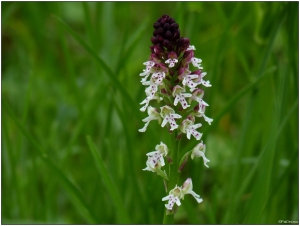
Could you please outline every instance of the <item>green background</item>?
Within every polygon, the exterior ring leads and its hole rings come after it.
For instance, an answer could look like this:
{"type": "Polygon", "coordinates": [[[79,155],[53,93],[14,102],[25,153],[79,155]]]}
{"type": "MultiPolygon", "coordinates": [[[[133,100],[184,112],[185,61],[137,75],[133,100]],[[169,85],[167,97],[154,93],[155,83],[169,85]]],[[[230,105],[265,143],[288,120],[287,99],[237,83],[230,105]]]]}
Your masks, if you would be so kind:
{"type": "MultiPolygon", "coordinates": [[[[193,190],[205,200],[199,204],[190,196],[186,196],[175,217],[175,223],[184,224],[277,224],[279,220],[298,221],[299,188],[298,161],[298,83],[298,2],[116,2],[27,2],[2,2],[2,122],[1,126],[2,154],[2,198],[2,224],[36,224],[162,224],[164,204],[161,200],[165,195],[162,179],[153,173],[141,170],[146,167],[146,153],[154,150],[155,145],[162,141],[171,147],[171,137],[166,128],[161,128],[156,121],[151,122],[145,134],[137,131],[144,126],[142,119],[148,115],[139,111],[139,103],[146,97],[138,75],[144,68],[143,62],[148,61],[154,22],[164,14],[168,14],[178,22],[182,36],[190,39],[191,44],[196,46],[195,57],[203,59],[202,65],[207,73],[205,79],[210,81],[213,87],[205,89],[205,100],[209,105],[205,115],[214,119],[211,126],[200,120],[203,125],[199,131],[204,133],[203,140],[207,147],[206,156],[210,159],[209,168],[204,167],[202,159],[189,160],[179,178],[181,184],[190,176],[194,185],[193,190]]],[[[197,144],[196,140],[183,138],[180,149],[181,156],[197,144]]]]}

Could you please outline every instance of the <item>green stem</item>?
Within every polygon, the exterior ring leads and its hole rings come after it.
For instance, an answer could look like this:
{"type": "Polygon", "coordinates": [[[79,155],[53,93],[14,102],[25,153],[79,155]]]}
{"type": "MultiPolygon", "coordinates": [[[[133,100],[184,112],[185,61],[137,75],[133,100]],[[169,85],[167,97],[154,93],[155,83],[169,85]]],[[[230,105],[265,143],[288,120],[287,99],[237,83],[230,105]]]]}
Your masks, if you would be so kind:
{"type": "Polygon", "coordinates": [[[165,214],[167,213],[167,209],[165,208],[163,209],[165,209],[164,213],[163,224],[165,225],[170,224],[168,225],[173,224],[174,224],[174,215],[172,215],[174,214],[170,215],[165,214]]]}
{"type": "MultiPolygon", "coordinates": [[[[169,165],[170,169],[169,171],[169,175],[168,192],[174,188],[178,181],[178,175],[179,177],[178,170],[178,162],[179,146],[179,142],[176,138],[178,134],[177,131],[173,131],[173,141],[174,145],[173,149],[171,153],[171,157],[173,161],[173,163],[169,165]]],[[[174,214],[167,215],[167,210],[165,207],[163,222],[163,224],[174,224],[174,214]]]]}

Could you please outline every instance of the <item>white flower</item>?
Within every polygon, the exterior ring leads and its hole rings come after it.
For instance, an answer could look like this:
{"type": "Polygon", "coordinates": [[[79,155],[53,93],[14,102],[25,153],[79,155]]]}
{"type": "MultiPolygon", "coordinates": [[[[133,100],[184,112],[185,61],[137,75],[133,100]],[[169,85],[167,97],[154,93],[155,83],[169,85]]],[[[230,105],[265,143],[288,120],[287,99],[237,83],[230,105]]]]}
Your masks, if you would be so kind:
{"type": "Polygon", "coordinates": [[[146,80],[150,74],[151,72],[152,67],[156,64],[155,63],[154,61],[148,61],[142,64],[146,65],[146,69],[142,71],[144,72],[139,74],[141,75],[139,76],[146,76],[142,79],[142,83],[144,81],[146,81],[146,80]]]}
{"type": "Polygon", "coordinates": [[[202,72],[200,76],[201,76],[201,84],[205,86],[206,87],[211,87],[212,85],[211,86],[209,79],[208,81],[204,81],[203,78],[207,73],[206,72],[202,72]]]}
{"type": "Polygon", "coordinates": [[[207,162],[210,162],[210,160],[208,160],[205,156],[206,146],[201,140],[201,143],[197,144],[193,149],[191,154],[191,158],[194,159],[194,155],[196,157],[202,157],[204,162],[204,165],[208,168],[207,162]]]}
{"type": "Polygon", "coordinates": [[[197,67],[198,69],[202,69],[204,68],[200,66],[200,65],[202,61],[203,60],[193,57],[192,56],[191,61],[194,67],[197,67]]]}
{"type": "Polygon", "coordinates": [[[162,141],[160,144],[156,145],[155,150],[158,150],[156,151],[164,155],[165,157],[168,153],[168,148],[162,141]]]}
{"type": "Polygon", "coordinates": [[[159,161],[161,166],[164,166],[165,165],[163,157],[167,156],[168,152],[168,148],[162,141],[160,144],[156,145],[155,150],[156,148],[156,151],[150,152],[146,154],[149,157],[154,158],[155,161],[150,162],[151,165],[156,164],[155,162],[159,161]]]}
{"type": "Polygon", "coordinates": [[[177,197],[173,195],[169,195],[165,197],[161,200],[163,201],[167,201],[168,199],[168,204],[165,204],[165,207],[170,210],[172,210],[175,203],[179,206],[181,205],[181,203],[178,197],[177,197]]]}
{"type": "Polygon", "coordinates": [[[202,104],[206,106],[210,106],[203,100],[204,92],[202,89],[197,89],[195,90],[194,91],[191,98],[190,97],[190,101],[193,100],[197,101],[198,103],[202,105],[202,104]]]}
{"type": "Polygon", "coordinates": [[[173,92],[172,93],[173,97],[175,97],[174,101],[174,105],[177,106],[178,102],[178,100],[181,104],[183,109],[185,109],[191,105],[188,105],[186,100],[184,99],[187,97],[191,97],[192,95],[188,93],[182,93],[185,91],[184,88],[183,88],[178,85],[173,88],[173,92]]]}
{"type": "Polygon", "coordinates": [[[192,79],[195,79],[199,77],[199,76],[195,74],[196,75],[192,74],[187,74],[183,75],[182,85],[183,83],[184,87],[186,84],[190,89],[191,93],[194,90],[199,83],[194,82],[192,79]]]}
{"type": "Polygon", "coordinates": [[[196,50],[195,46],[193,45],[189,45],[189,48],[188,46],[187,51],[192,50],[196,50]]]}
{"type": "Polygon", "coordinates": [[[210,125],[212,124],[210,123],[214,120],[213,119],[206,116],[205,116],[204,112],[205,114],[205,109],[207,105],[203,104],[203,102],[205,103],[204,101],[201,103],[199,103],[199,111],[196,113],[194,113],[194,116],[199,117],[203,117],[206,122],[210,125]]]}
{"type": "Polygon", "coordinates": [[[162,198],[162,201],[168,201],[168,204],[165,204],[165,206],[168,210],[172,210],[175,203],[179,206],[181,205],[180,199],[183,199],[184,201],[184,197],[186,194],[190,194],[195,198],[198,203],[200,203],[204,200],[202,198],[192,190],[193,188],[192,182],[191,178],[188,178],[181,187],[179,187],[176,185],[174,189],[172,189],[166,197],[162,198]]]}
{"type": "Polygon", "coordinates": [[[200,203],[204,200],[202,198],[192,190],[193,188],[192,182],[191,178],[188,178],[184,183],[182,187],[182,191],[183,195],[182,199],[184,199],[184,195],[189,194],[190,194],[195,198],[198,203],[200,203]]]}
{"type": "Polygon", "coordinates": [[[154,172],[158,172],[156,171],[160,170],[163,165],[161,163],[161,155],[156,155],[152,156],[148,156],[148,159],[146,163],[147,167],[142,170],[144,170],[154,172]]]}
{"type": "Polygon", "coordinates": [[[160,144],[156,145],[155,149],[157,150],[146,154],[148,157],[146,164],[147,167],[142,170],[144,170],[148,171],[155,172],[164,179],[168,181],[168,177],[166,171],[162,171],[161,168],[161,167],[165,165],[164,158],[168,153],[168,149],[166,145],[165,144],[161,142],[160,144]]]}
{"type": "Polygon", "coordinates": [[[174,129],[178,128],[178,126],[175,121],[175,118],[181,118],[181,115],[175,113],[175,112],[171,107],[167,106],[163,106],[162,108],[161,106],[161,110],[160,114],[163,119],[163,121],[161,125],[163,127],[168,123],[169,123],[171,127],[170,130],[174,130],[174,129]]]}
{"type": "Polygon", "coordinates": [[[203,107],[210,106],[202,99],[204,95],[204,91],[201,89],[196,89],[193,93],[192,97],[190,99],[190,103],[192,99],[193,100],[194,100],[198,102],[198,105],[199,109],[198,113],[194,114],[198,117],[202,117],[204,115],[199,115],[201,114],[200,109],[202,112],[203,108],[203,107]]]}
{"type": "Polygon", "coordinates": [[[156,71],[158,72],[153,73],[153,75],[152,75],[150,80],[148,81],[143,81],[143,78],[142,80],[142,84],[147,86],[154,85],[159,86],[157,85],[162,85],[162,82],[165,77],[165,73],[160,71],[156,71]]]}
{"type": "Polygon", "coordinates": [[[153,99],[157,99],[161,100],[160,99],[156,94],[156,93],[158,89],[158,88],[156,84],[152,84],[145,90],[146,92],[147,98],[143,100],[140,104],[145,104],[141,109],[140,107],[140,111],[144,112],[147,108],[149,104],[149,102],[153,99]]]}
{"type": "Polygon", "coordinates": [[[141,84],[145,85],[149,85],[145,90],[147,96],[148,97],[139,104],[145,104],[141,109],[140,107],[140,111],[144,112],[152,99],[157,99],[158,101],[158,102],[164,98],[159,97],[159,95],[157,95],[158,87],[158,86],[162,84],[162,81],[165,76],[165,73],[163,72],[156,72],[158,73],[154,73],[151,78],[150,81],[146,81],[141,84]]]}
{"type": "Polygon", "coordinates": [[[171,58],[167,60],[166,59],[165,63],[169,64],[169,68],[171,68],[175,66],[175,64],[179,61],[176,59],[171,59],[171,58]]]}
{"type": "Polygon", "coordinates": [[[143,128],[138,130],[140,131],[138,132],[145,132],[147,128],[148,124],[149,126],[150,121],[154,120],[158,120],[159,124],[161,123],[161,118],[159,112],[154,108],[150,106],[149,106],[147,111],[149,116],[142,120],[142,121],[146,123],[145,124],[143,128]]]}
{"type": "Polygon", "coordinates": [[[176,184],[175,188],[170,191],[168,196],[167,196],[163,198],[162,197],[162,201],[167,201],[168,199],[168,204],[165,204],[165,207],[170,210],[172,210],[173,207],[175,203],[179,206],[181,205],[180,200],[183,197],[182,188],[177,186],[176,184]]]}
{"type": "Polygon", "coordinates": [[[155,84],[160,85],[165,77],[165,72],[157,71],[159,72],[153,73],[152,78],[154,80],[155,84]]]}
{"type": "Polygon", "coordinates": [[[192,134],[196,139],[196,140],[200,140],[203,134],[198,132],[198,131],[195,130],[203,125],[201,123],[195,124],[190,120],[189,119],[185,119],[182,123],[180,127],[181,131],[186,134],[187,134],[187,137],[189,140],[192,134]]]}

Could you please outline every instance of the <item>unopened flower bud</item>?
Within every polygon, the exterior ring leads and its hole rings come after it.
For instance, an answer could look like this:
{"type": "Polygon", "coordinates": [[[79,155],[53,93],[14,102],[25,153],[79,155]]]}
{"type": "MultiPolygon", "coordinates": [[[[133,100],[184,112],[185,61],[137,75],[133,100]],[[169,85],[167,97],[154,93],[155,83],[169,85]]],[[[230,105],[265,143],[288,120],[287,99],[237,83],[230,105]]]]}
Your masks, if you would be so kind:
{"type": "Polygon", "coordinates": [[[164,27],[165,30],[169,30],[170,28],[170,24],[169,23],[165,23],[164,26],[164,27]]]}
{"type": "Polygon", "coordinates": [[[173,70],[169,70],[170,76],[172,76],[173,78],[174,72],[173,70]]]}
{"type": "Polygon", "coordinates": [[[153,26],[156,30],[157,29],[161,26],[159,22],[155,22],[153,26]]]}
{"type": "Polygon", "coordinates": [[[156,54],[157,56],[161,56],[164,52],[164,51],[159,45],[155,45],[152,47],[150,47],[152,53],[156,54]]]}
{"type": "Polygon", "coordinates": [[[181,172],[185,166],[188,160],[189,152],[185,154],[181,160],[179,164],[178,172],[181,172]]]}
{"type": "Polygon", "coordinates": [[[159,55],[157,55],[153,53],[153,54],[150,55],[150,60],[157,64],[159,64],[161,61],[158,56],[159,55]]]}
{"type": "Polygon", "coordinates": [[[171,49],[171,45],[172,46],[170,41],[166,39],[164,39],[163,42],[163,46],[167,48],[167,49],[171,49]]]}
{"type": "Polygon", "coordinates": [[[163,41],[164,40],[162,36],[160,35],[158,35],[157,38],[158,42],[161,44],[163,41]]]}
{"type": "Polygon", "coordinates": [[[178,171],[180,174],[181,172],[185,166],[187,162],[188,158],[189,157],[186,157],[182,164],[179,166],[178,171]]]}
{"type": "Polygon", "coordinates": [[[165,88],[162,88],[161,91],[162,94],[168,94],[165,88]]]}
{"type": "Polygon", "coordinates": [[[169,59],[177,59],[177,54],[173,51],[169,53],[168,56],[169,59]]]}
{"type": "Polygon", "coordinates": [[[180,33],[179,28],[178,30],[174,32],[174,36],[173,39],[176,40],[180,37],[180,33]]]}
{"type": "Polygon", "coordinates": [[[166,158],[169,164],[172,164],[173,162],[172,158],[168,155],[167,157],[166,155],[166,158]]]}
{"type": "Polygon", "coordinates": [[[197,83],[201,83],[202,79],[202,72],[199,68],[199,70],[197,70],[193,72],[191,72],[191,74],[196,75],[198,75],[198,77],[194,79],[194,82],[197,83]]]}
{"type": "Polygon", "coordinates": [[[187,63],[191,62],[191,60],[194,56],[194,54],[193,50],[188,50],[190,51],[186,51],[183,56],[183,60],[186,64],[187,63]]]}
{"type": "Polygon", "coordinates": [[[195,122],[195,118],[194,115],[190,114],[187,118],[188,119],[194,123],[195,122]]]}
{"type": "Polygon", "coordinates": [[[165,34],[165,38],[170,39],[172,38],[172,34],[168,29],[165,34]]]}
{"type": "Polygon", "coordinates": [[[172,23],[171,26],[171,30],[175,31],[175,30],[179,28],[179,25],[176,23],[172,23]]]}
{"type": "Polygon", "coordinates": [[[182,136],[182,133],[179,133],[176,138],[176,140],[180,140],[182,136]]]}

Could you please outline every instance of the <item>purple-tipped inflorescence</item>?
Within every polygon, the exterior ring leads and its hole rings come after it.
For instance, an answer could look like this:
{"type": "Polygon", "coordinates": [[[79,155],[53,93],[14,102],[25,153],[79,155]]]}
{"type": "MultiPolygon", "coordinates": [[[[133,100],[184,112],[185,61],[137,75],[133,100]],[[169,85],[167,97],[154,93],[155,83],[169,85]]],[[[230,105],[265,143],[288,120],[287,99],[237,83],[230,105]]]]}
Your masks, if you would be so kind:
{"type": "MultiPolygon", "coordinates": [[[[138,131],[145,132],[151,120],[157,120],[161,127],[166,127],[170,133],[176,132],[177,139],[181,139],[186,136],[189,139],[195,139],[200,142],[195,148],[184,155],[184,159],[178,167],[181,172],[186,162],[188,156],[195,157],[202,157],[204,161],[205,166],[208,167],[207,162],[209,162],[205,155],[205,145],[201,140],[202,134],[197,130],[203,125],[200,123],[196,123],[196,119],[203,117],[204,121],[211,125],[213,120],[205,115],[205,110],[209,105],[203,100],[204,94],[203,87],[211,87],[210,82],[204,80],[205,73],[201,64],[202,60],[195,57],[194,51],[197,49],[190,44],[190,40],[180,36],[179,26],[174,19],[167,15],[163,15],[153,24],[154,30],[151,40],[153,46],[150,47],[151,53],[148,61],[144,63],[146,67],[140,75],[142,77],[141,82],[145,87],[146,98],[139,104],[144,105],[139,109],[143,112],[147,110],[148,116],[142,121],[146,123],[143,128],[138,131]],[[152,107],[154,102],[157,107],[152,107]]],[[[148,155],[147,166],[146,170],[154,172],[166,179],[168,178],[167,173],[161,169],[165,164],[163,157],[166,157],[167,150],[166,144],[162,144],[155,149],[160,150],[165,150],[155,152],[156,156],[148,155]]],[[[198,202],[203,201],[192,190],[192,183],[190,178],[188,181],[189,187],[185,191],[183,187],[178,187],[162,200],[168,200],[169,204],[165,207],[171,211],[174,203],[180,206],[180,201],[185,193],[193,194],[198,202]]]]}
{"type": "Polygon", "coordinates": [[[179,26],[175,21],[175,20],[167,15],[164,15],[158,19],[153,26],[154,28],[153,37],[150,39],[154,46],[152,47],[160,48],[163,52],[165,48],[169,51],[173,51],[177,53],[179,56],[181,52],[188,48],[189,44],[190,44],[189,39],[183,38],[180,37],[180,33],[179,26]]]}

